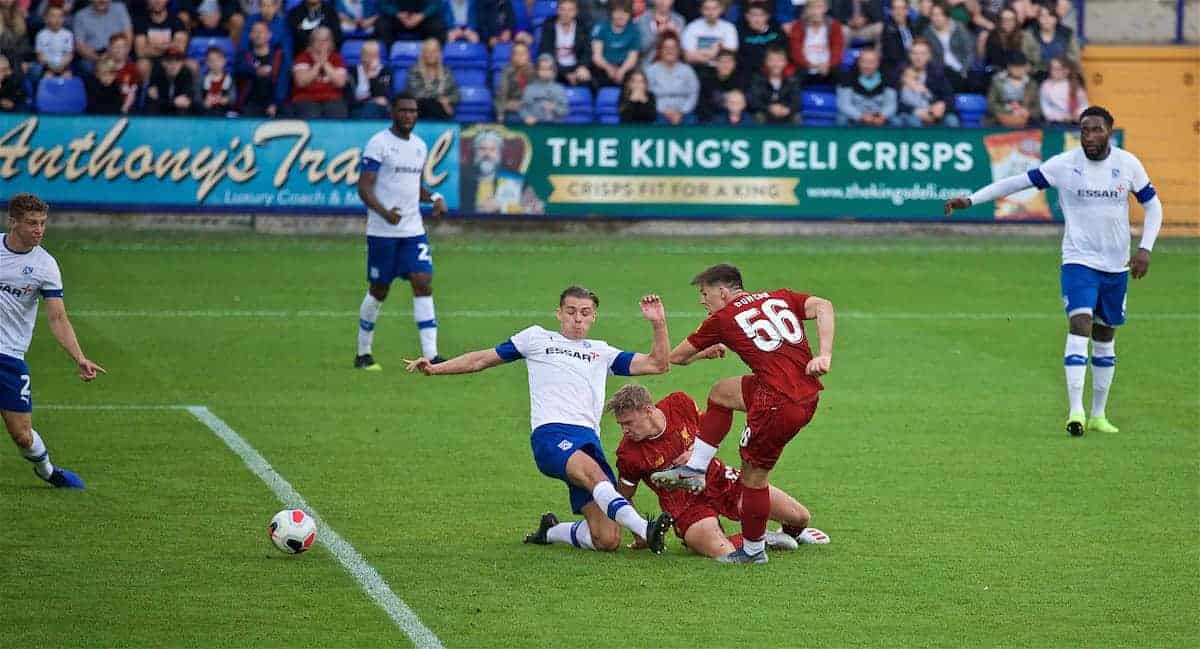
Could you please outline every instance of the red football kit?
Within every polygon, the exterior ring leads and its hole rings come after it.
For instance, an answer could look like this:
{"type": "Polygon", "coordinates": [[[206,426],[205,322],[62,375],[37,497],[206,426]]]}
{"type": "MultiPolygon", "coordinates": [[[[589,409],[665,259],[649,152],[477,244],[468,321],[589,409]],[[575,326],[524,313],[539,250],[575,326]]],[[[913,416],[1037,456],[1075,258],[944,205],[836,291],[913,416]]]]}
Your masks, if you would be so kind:
{"type": "Polygon", "coordinates": [[[695,402],[685,393],[675,392],[655,404],[667,417],[666,428],[660,436],[639,441],[624,437],[616,450],[616,463],[621,482],[628,486],[635,486],[643,480],[657,496],[662,509],[674,517],[676,534],[682,539],[688,528],[704,518],[722,516],[735,521],[740,519],[740,494],[739,473],[715,457],[707,469],[705,490],[700,494],[693,494],[688,491],[658,488],[648,480],[650,474],[661,469],[686,463],[690,455],[696,434],[699,429],[699,414],[695,402]]]}
{"type": "Polygon", "coordinates": [[[763,469],[772,469],[786,445],[813,417],[822,385],[817,378],[806,373],[806,367],[813,357],[802,322],[805,318],[805,303],[810,296],[785,289],[763,292],[745,293],[709,316],[687,340],[699,351],[721,342],[740,357],[753,373],[742,378],[743,399],[747,407],[747,426],[739,443],[742,460],[763,469]]]}

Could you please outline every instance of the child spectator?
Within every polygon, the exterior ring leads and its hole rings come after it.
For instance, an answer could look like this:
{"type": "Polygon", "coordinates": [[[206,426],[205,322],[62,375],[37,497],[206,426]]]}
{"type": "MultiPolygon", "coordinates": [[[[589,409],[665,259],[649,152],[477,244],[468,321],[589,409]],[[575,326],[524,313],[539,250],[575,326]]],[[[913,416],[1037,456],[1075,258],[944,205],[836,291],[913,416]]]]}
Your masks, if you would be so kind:
{"type": "Polygon", "coordinates": [[[533,79],[536,73],[531,63],[529,47],[523,43],[514,43],[510,60],[503,71],[496,90],[495,101],[496,117],[498,122],[507,123],[518,120],[521,103],[521,98],[525,88],[533,79]]]}
{"type": "Polygon", "coordinates": [[[754,120],[747,115],[747,100],[743,92],[738,89],[734,89],[724,94],[725,105],[721,116],[713,123],[728,126],[743,126],[757,124],[754,120]]]}
{"type": "Polygon", "coordinates": [[[804,19],[793,26],[790,36],[791,59],[794,64],[797,76],[803,86],[818,84],[823,85],[831,84],[833,80],[833,72],[841,63],[845,42],[841,24],[835,19],[826,17],[826,0],[809,0],[804,8],[804,19]]]}
{"type": "Polygon", "coordinates": [[[1070,61],[1062,57],[1051,58],[1048,70],[1050,75],[1041,85],[1039,90],[1041,114],[1046,123],[1061,125],[1073,125],[1078,124],[1081,112],[1089,106],[1089,101],[1084,87],[1082,78],[1078,71],[1070,61]]]}
{"type": "Polygon", "coordinates": [[[618,106],[619,119],[621,123],[648,124],[656,123],[658,116],[655,95],[650,92],[646,75],[641,70],[634,70],[627,77],[620,96],[618,106]]]}
{"type": "Polygon", "coordinates": [[[383,119],[389,117],[389,99],[392,82],[390,70],[382,63],[380,47],[377,41],[372,40],[364,43],[360,53],[360,60],[355,70],[353,97],[354,97],[354,107],[353,114],[359,119],[383,119]]]}
{"type": "Polygon", "coordinates": [[[767,4],[762,0],[753,0],[748,4],[742,21],[738,24],[739,46],[737,51],[738,67],[754,75],[762,70],[767,50],[773,47],[787,48],[787,37],[771,16],[767,4]]]}
{"type": "Polygon", "coordinates": [[[341,55],[334,49],[333,31],[323,25],[313,30],[307,49],[298,55],[292,69],[293,79],[292,101],[297,117],[302,119],[327,118],[346,118],[349,112],[342,94],[348,81],[348,73],[341,55]]]}
{"type": "Polygon", "coordinates": [[[265,22],[270,30],[270,41],[273,46],[277,45],[282,49],[286,64],[290,66],[294,52],[291,28],[287,21],[287,17],[279,11],[282,0],[259,0],[259,13],[250,14],[245,23],[242,37],[239,42],[241,48],[247,48],[251,29],[255,22],[265,22]]]}
{"type": "Polygon", "coordinates": [[[374,33],[376,24],[379,18],[378,9],[376,0],[336,0],[336,10],[338,14],[342,33],[347,36],[368,37],[374,33]]]}
{"type": "Polygon", "coordinates": [[[786,70],[788,63],[785,51],[781,48],[773,48],[767,51],[763,72],[756,75],[752,83],[749,107],[756,115],[756,119],[760,122],[770,124],[792,124],[798,121],[795,108],[799,100],[800,86],[793,77],[787,74],[786,70]]]}
{"type": "Polygon", "coordinates": [[[455,113],[460,96],[457,83],[453,75],[443,64],[441,49],[437,39],[429,38],[423,42],[420,59],[409,70],[407,80],[407,91],[416,98],[418,105],[419,117],[423,119],[450,119],[455,113]]]}
{"type": "Polygon", "coordinates": [[[0,52],[0,112],[19,112],[25,109],[27,99],[22,80],[14,74],[14,70],[7,56],[0,52]]]}
{"type": "Polygon", "coordinates": [[[529,126],[542,122],[554,123],[559,121],[567,115],[569,109],[564,89],[555,79],[557,72],[553,55],[543,54],[538,57],[536,68],[537,78],[527,85],[522,96],[520,115],[523,122],[529,126]]]}
{"type": "Polygon", "coordinates": [[[909,65],[903,70],[898,97],[899,107],[893,123],[912,127],[941,125],[956,128],[959,124],[958,116],[953,112],[954,98],[953,89],[942,68],[933,63],[930,45],[924,38],[917,38],[913,43],[909,52],[909,65]]]}
{"type": "Polygon", "coordinates": [[[655,63],[646,68],[646,75],[650,90],[655,96],[659,119],[663,123],[674,125],[695,123],[694,111],[699,98],[699,82],[696,74],[691,66],[680,61],[681,50],[679,38],[669,33],[661,36],[655,63]]]}
{"type": "Polygon", "coordinates": [[[577,18],[578,10],[577,0],[559,0],[557,7],[557,17],[554,21],[547,20],[542,26],[539,55],[549,53],[554,55],[558,68],[558,81],[568,85],[585,85],[591,83],[591,74],[587,64],[590,59],[592,51],[587,31],[577,18]]]}
{"type": "Polygon", "coordinates": [[[886,126],[897,112],[896,90],[885,83],[879,69],[880,61],[878,53],[871,49],[866,49],[860,55],[855,69],[848,73],[845,80],[837,89],[837,125],[886,126]]]}
{"type": "Polygon", "coordinates": [[[681,42],[687,63],[698,66],[715,66],[716,55],[722,48],[737,51],[739,46],[738,32],[734,25],[722,19],[721,15],[724,10],[721,0],[703,0],[700,7],[701,17],[689,23],[683,31],[681,42]]]}
{"type": "Polygon", "coordinates": [[[147,70],[144,75],[140,69],[130,58],[131,43],[124,33],[117,32],[110,37],[108,48],[105,56],[117,64],[116,79],[123,97],[122,104],[126,113],[132,111],[136,104],[143,84],[149,79],[152,70],[147,70]]]}
{"type": "Polygon", "coordinates": [[[87,113],[92,114],[127,114],[132,105],[126,105],[120,84],[117,80],[117,73],[121,66],[114,59],[107,55],[100,59],[94,69],[94,73],[85,77],[85,83],[87,95],[87,113]]]}
{"type": "Polygon", "coordinates": [[[282,46],[275,41],[266,21],[250,22],[249,46],[239,51],[236,70],[239,81],[239,101],[238,110],[242,115],[250,117],[275,117],[286,101],[288,94],[289,67],[282,46]]]}
{"type": "Polygon", "coordinates": [[[640,52],[640,31],[630,24],[631,12],[628,0],[612,0],[610,7],[610,21],[596,25],[592,32],[592,48],[593,78],[596,86],[621,86],[627,73],[636,67],[640,52]]]}
{"type": "Polygon", "coordinates": [[[993,77],[988,94],[988,120],[991,125],[999,125],[1010,128],[1024,128],[1033,124],[1039,119],[1039,98],[1037,84],[1030,75],[1030,67],[1026,58],[1021,52],[1011,54],[1005,71],[997,74],[993,77]]]}
{"type": "Polygon", "coordinates": [[[478,13],[477,0],[443,0],[443,21],[447,28],[446,41],[452,41],[463,40],[474,43],[480,41],[481,26],[478,13]]]}
{"type": "Polygon", "coordinates": [[[233,77],[226,69],[227,61],[224,52],[221,48],[214,46],[206,50],[205,59],[206,70],[203,77],[200,92],[200,104],[203,114],[210,116],[224,116],[232,110],[234,99],[233,77]]]}
{"type": "Polygon", "coordinates": [[[167,115],[186,115],[192,113],[193,105],[192,96],[195,86],[195,78],[190,68],[185,65],[183,52],[177,48],[169,47],[162,58],[154,67],[147,91],[146,102],[146,112],[150,114],[167,115]]]}
{"type": "Polygon", "coordinates": [[[47,11],[45,20],[46,26],[37,34],[35,49],[39,68],[30,72],[35,83],[43,73],[55,78],[71,76],[70,66],[73,59],[74,39],[72,32],[64,27],[65,14],[61,7],[50,6],[47,11]]]}

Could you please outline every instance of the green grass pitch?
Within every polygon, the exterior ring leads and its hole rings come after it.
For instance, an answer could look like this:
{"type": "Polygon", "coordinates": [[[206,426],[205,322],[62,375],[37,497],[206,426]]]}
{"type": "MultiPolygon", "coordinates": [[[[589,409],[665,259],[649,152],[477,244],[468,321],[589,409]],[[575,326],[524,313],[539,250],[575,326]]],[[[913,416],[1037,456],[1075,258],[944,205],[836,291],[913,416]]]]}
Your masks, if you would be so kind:
{"type": "MultiPolygon", "coordinates": [[[[1131,283],[1128,324],[1117,337],[1119,364],[1108,413],[1121,433],[1068,438],[1061,360],[1065,328],[1058,288],[1058,246],[1055,238],[634,238],[605,235],[460,235],[434,238],[435,292],[443,354],[489,347],[533,322],[552,327],[558,291],[575,281],[597,289],[603,301],[593,335],[629,349],[648,350],[651,330],[637,315],[636,300],[644,292],[664,295],[673,343],[699,324],[701,310],[689,277],[712,262],[734,261],[754,288],[792,287],[832,299],[839,312],[833,368],[816,419],[787,449],[772,479],[808,505],[833,544],[773,555],[768,566],[728,567],[692,556],[673,537],[664,557],[629,551],[601,554],[520,544],[543,510],[568,515],[564,487],[538,474],[529,455],[526,371],[519,362],[478,375],[430,378],[404,375],[401,360],[418,352],[408,287],[397,283],[379,321],[375,349],[384,373],[351,371],[358,306],[365,288],[361,239],[69,232],[51,229],[46,244],[63,268],[68,308],[87,353],[110,371],[95,384],[83,385],[42,321],[28,359],[33,372],[34,420],[56,460],[88,480],[86,492],[57,492],[40,483],[12,447],[0,454],[0,647],[391,647],[411,644],[322,545],[297,558],[269,548],[264,528],[281,503],[205,425],[180,410],[54,409],[51,405],[194,404],[206,406],[250,442],[381,575],[447,647],[717,647],[1193,647],[1200,643],[1200,365],[1200,244],[1172,239],[1159,244],[1148,279],[1131,283]]],[[[740,361],[729,357],[642,380],[657,395],[684,389],[700,402],[714,379],[744,373],[740,361]]],[[[618,435],[608,417],[601,433],[611,457],[618,435]]],[[[721,455],[734,459],[739,417],[721,455]]],[[[645,487],[638,508],[658,511],[645,487]]]]}

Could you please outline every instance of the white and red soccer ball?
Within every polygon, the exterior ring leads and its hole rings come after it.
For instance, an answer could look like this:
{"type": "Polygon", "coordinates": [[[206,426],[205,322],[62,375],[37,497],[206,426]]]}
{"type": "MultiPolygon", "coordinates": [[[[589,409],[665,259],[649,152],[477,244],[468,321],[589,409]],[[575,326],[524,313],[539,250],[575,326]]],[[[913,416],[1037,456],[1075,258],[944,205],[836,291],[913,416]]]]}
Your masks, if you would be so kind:
{"type": "Polygon", "coordinates": [[[280,551],[290,554],[298,554],[309,550],[316,540],[316,520],[301,509],[286,509],[277,513],[272,519],[268,527],[269,537],[272,542],[280,551]]]}

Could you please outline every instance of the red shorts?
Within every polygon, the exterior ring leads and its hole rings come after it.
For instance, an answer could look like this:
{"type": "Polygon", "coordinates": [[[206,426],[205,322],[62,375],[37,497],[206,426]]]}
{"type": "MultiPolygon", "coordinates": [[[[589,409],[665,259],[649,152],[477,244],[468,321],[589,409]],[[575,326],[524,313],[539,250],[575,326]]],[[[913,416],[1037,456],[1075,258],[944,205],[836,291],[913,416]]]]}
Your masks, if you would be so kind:
{"type": "Polygon", "coordinates": [[[800,400],[794,400],[760,384],[757,375],[747,375],[742,378],[743,400],[747,407],[747,424],[740,442],[740,455],[743,462],[768,470],[773,468],[788,443],[814,416],[818,402],[818,393],[800,400]]]}
{"type": "Polygon", "coordinates": [[[740,520],[740,510],[741,488],[738,471],[730,467],[719,467],[713,462],[706,478],[706,488],[702,494],[690,496],[683,507],[678,508],[678,512],[671,512],[675,520],[674,528],[677,536],[682,540],[691,526],[708,517],[718,518],[723,517],[735,521],[740,520]]]}

